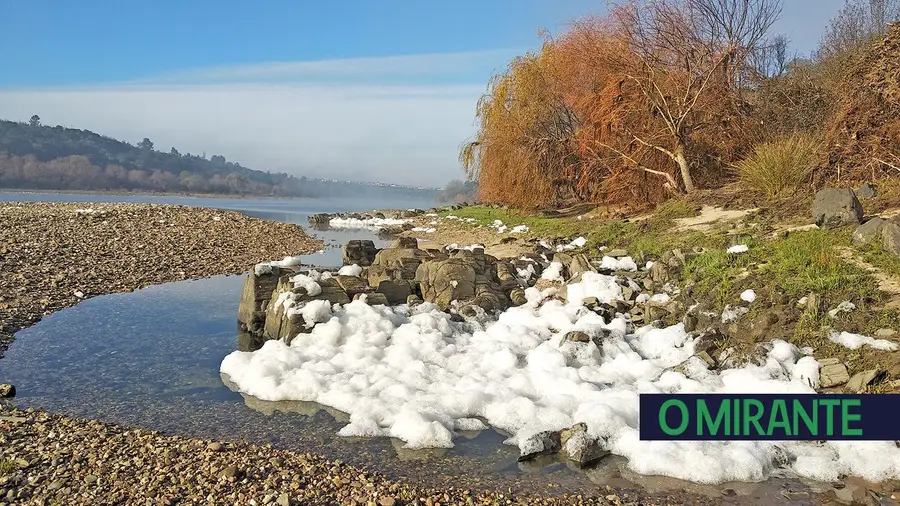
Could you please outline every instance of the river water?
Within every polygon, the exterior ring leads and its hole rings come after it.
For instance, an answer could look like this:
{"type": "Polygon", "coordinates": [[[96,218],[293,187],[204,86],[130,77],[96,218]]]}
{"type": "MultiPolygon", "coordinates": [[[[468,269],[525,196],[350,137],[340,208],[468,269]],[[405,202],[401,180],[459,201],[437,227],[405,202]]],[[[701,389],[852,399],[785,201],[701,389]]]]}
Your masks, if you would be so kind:
{"type": "MultiPolygon", "coordinates": [[[[320,453],[386,474],[432,485],[451,484],[458,487],[501,487],[519,491],[582,491],[602,485],[643,488],[652,491],[683,489],[742,502],[786,502],[778,492],[785,487],[796,489],[802,485],[774,479],[762,485],[740,484],[706,487],[673,480],[639,476],[626,470],[622,458],[608,458],[587,473],[551,458],[529,463],[517,463],[518,448],[502,444],[506,437],[492,430],[462,435],[449,450],[409,451],[398,440],[336,437],[347,418],[342,413],[310,403],[262,401],[231,391],[218,373],[221,360],[236,348],[236,313],[244,276],[217,276],[201,280],[169,283],[131,292],[97,297],[56,313],[20,333],[0,363],[0,379],[17,385],[19,405],[201,438],[269,443],[284,448],[320,453]]],[[[147,202],[233,209],[255,217],[306,225],[308,215],[323,212],[364,211],[379,208],[429,208],[435,204],[425,201],[224,199],[206,198],[0,192],[0,201],[147,202]]],[[[369,231],[319,230],[313,232],[335,247],[353,238],[379,240],[369,231]]],[[[309,255],[306,263],[328,266],[340,265],[340,250],[330,246],[324,253],[309,255]]]]}

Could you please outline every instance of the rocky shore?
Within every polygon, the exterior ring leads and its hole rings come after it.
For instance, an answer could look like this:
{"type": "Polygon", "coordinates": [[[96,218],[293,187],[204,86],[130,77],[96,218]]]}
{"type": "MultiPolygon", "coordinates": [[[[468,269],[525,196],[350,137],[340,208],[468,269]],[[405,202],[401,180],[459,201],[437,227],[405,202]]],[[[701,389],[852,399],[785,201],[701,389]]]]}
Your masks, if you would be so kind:
{"type": "Polygon", "coordinates": [[[511,497],[503,491],[479,491],[453,488],[432,489],[389,480],[385,477],[317,456],[234,442],[205,441],[32,411],[19,411],[0,405],[0,504],[52,505],[141,504],[161,505],[186,504],[257,505],[356,505],[365,506],[436,505],[545,505],[568,504],[583,505],[676,504],[695,503],[696,498],[677,496],[644,499],[603,489],[594,497],[572,495],[552,498],[535,496],[511,497]]]}
{"type": "Polygon", "coordinates": [[[198,278],[221,274],[241,274],[256,262],[274,257],[312,252],[322,247],[321,241],[309,236],[299,226],[264,221],[231,211],[163,205],[136,204],[32,203],[0,202],[0,229],[3,233],[0,249],[0,355],[2,357],[15,332],[38,321],[43,316],[93,296],[132,290],[158,283],[198,278]]]}

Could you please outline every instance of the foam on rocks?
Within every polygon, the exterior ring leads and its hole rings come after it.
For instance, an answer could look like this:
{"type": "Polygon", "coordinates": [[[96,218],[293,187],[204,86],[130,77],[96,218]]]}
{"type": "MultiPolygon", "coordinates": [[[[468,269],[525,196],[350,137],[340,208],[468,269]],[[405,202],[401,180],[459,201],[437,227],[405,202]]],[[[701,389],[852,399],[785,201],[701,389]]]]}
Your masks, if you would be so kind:
{"type": "Polygon", "coordinates": [[[362,272],[362,268],[357,264],[351,264],[353,265],[342,266],[338,271],[338,275],[358,277],[362,272]]]}
{"type": "Polygon", "coordinates": [[[833,342],[840,344],[845,347],[854,350],[858,349],[865,346],[880,350],[889,351],[894,351],[898,349],[898,344],[884,339],[877,339],[867,336],[845,332],[834,332],[830,334],[829,339],[833,342]]]}
{"type": "Polygon", "coordinates": [[[351,218],[333,218],[329,220],[329,225],[333,228],[358,229],[379,230],[385,227],[404,225],[408,220],[404,219],[390,218],[367,218],[363,219],[351,218]]]}
{"type": "MultiPolygon", "coordinates": [[[[349,414],[349,422],[338,433],[343,436],[390,437],[402,439],[408,448],[452,447],[458,431],[484,429],[486,424],[511,435],[507,441],[525,453],[537,435],[585,423],[589,439],[604,442],[605,449],[628,459],[628,467],[639,474],[667,476],[702,483],[763,480],[774,473],[787,452],[791,469],[801,476],[830,482],[843,475],[855,475],[873,481],[900,479],[900,449],[892,442],[775,442],[763,441],[651,442],[639,440],[638,396],[642,393],[814,393],[819,384],[819,363],[805,351],[777,339],[761,364],[749,363],[739,368],[712,371],[694,352],[695,340],[680,324],[664,328],[648,326],[632,329],[625,314],[608,321],[581,305],[586,297],[595,297],[602,303],[622,298],[622,288],[615,277],[586,271],[577,282],[568,285],[565,300],[547,299],[533,287],[526,289],[527,304],[510,308],[489,320],[457,322],[428,301],[414,306],[371,306],[359,299],[344,305],[315,300],[297,309],[311,330],[290,340],[268,340],[256,352],[233,352],[223,359],[220,370],[244,393],[268,401],[290,400],[316,402],[349,414]],[[574,330],[592,337],[588,342],[571,342],[563,337],[574,330]]],[[[319,274],[293,276],[292,281],[310,291],[319,274]]]]}

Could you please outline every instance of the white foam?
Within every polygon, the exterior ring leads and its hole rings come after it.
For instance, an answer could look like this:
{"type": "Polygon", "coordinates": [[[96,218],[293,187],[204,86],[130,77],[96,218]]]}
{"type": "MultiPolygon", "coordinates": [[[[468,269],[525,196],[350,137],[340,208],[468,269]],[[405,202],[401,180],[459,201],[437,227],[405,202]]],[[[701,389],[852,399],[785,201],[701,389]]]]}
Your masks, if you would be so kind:
{"type": "Polygon", "coordinates": [[[508,309],[480,327],[453,321],[429,302],[412,307],[368,306],[363,300],[327,309],[325,303],[307,310],[318,323],[309,333],[300,333],[288,346],[282,341],[268,341],[256,352],[233,352],[222,361],[221,370],[243,393],[271,401],[287,400],[314,401],[350,414],[350,422],[340,430],[340,435],[397,437],[411,448],[452,446],[458,430],[479,430],[478,419],[511,435],[509,442],[523,447],[530,436],[545,430],[558,430],[584,421],[589,436],[607,438],[610,451],[627,458],[630,470],[643,474],[667,476],[703,483],[764,480],[776,470],[774,459],[780,448],[797,458],[791,467],[798,475],[828,482],[842,475],[854,475],[874,481],[900,478],[900,450],[891,442],[691,442],[639,441],[639,393],[814,393],[818,380],[818,362],[786,341],[775,341],[763,364],[719,371],[710,369],[694,355],[694,342],[681,324],[665,328],[642,327],[629,334],[626,317],[619,315],[606,325],[601,317],[581,306],[583,298],[591,295],[610,302],[621,295],[621,288],[613,277],[587,271],[579,283],[569,284],[567,301],[548,299],[534,287],[525,290],[528,304],[508,309]],[[564,335],[574,329],[596,336],[608,334],[600,344],[561,342],[564,335]],[[670,369],[682,363],[684,373],[670,369]]]}
{"type": "Polygon", "coordinates": [[[743,291],[740,296],[741,300],[750,303],[754,302],[756,298],[756,296],[755,292],[751,289],[746,289],[748,290],[743,291]]]}
{"type": "Polygon", "coordinates": [[[409,221],[405,219],[391,218],[366,218],[362,219],[352,218],[331,218],[329,222],[330,227],[334,228],[380,230],[382,228],[390,226],[401,226],[409,221]]]}
{"type": "Polygon", "coordinates": [[[601,262],[600,268],[610,270],[633,271],[637,271],[638,269],[637,265],[631,257],[625,257],[618,259],[604,255],[601,262]]]}
{"type": "Polygon", "coordinates": [[[732,246],[727,249],[727,253],[734,254],[738,254],[747,252],[749,250],[749,246],[745,245],[741,244],[743,245],[736,245],[732,246]]]}
{"type": "Polygon", "coordinates": [[[884,339],[877,339],[867,336],[846,332],[833,332],[829,335],[829,339],[834,342],[853,350],[866,346],[880,350],[893,351],[898,349],[898,344],[884,339]]]}
{"type": "Polygon", "coordinates": [[[353,265],[342,266],[338,271],[338,275],[359,277],[363,269],[357,264],[351,264],[353,265]]]}
{"type": "Polygon", "coordinates": [[[530,228],[526,225],[517,225],[512,228],[510,232],[515,234],[528,232],[530,228]]]}

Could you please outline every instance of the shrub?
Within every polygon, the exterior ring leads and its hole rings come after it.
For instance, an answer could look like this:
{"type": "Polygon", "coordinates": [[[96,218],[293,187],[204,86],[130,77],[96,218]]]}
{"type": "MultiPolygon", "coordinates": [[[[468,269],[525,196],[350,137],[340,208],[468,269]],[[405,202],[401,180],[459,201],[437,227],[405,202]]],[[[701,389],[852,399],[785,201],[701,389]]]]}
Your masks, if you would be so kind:
{"type": "Polygon", "coordinates": [[[747,187],[761,191],[770,199],[788,193],[796,191],[807,179],[817,163],[821,142],[812,136],[801,134],[794,134],[786,138],[757,145],[747,158],[737,163],[736,167],[741,183],[747,187]]]}

